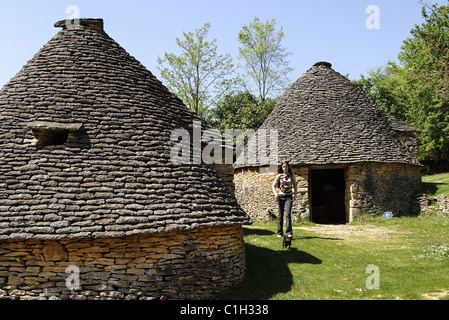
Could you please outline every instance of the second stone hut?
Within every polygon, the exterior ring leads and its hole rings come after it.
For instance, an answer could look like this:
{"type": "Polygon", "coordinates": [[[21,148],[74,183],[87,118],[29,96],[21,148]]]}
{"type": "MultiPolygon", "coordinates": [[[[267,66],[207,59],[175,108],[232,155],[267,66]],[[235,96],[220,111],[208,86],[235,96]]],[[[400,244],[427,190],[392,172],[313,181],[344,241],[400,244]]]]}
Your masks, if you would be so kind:
{"type": "Polygon", "coordinates": [[[360,213],[380,214],[390,210],[395,214],[412,212],[420,209],[415,204],[414,197],[421,187],[420,164],[417,159],[417,136],[419,130],[385,112],[370,99],[352,82],[331,68],[331,64],[326,62],[318,62],[299,78],[279,99],[274,109],[249,143],[257,146],[253,155],[249,159],[247,149],[235,162],[235,177],[236,197],[244,209],[253,219],[265,219],[277,213],[277,207],[270,187],[277,173],[273,172],[273,165],[285,160],[290,162],[297,177],[299,193],[293,209],[293,214],[320,223],[345,223],[351,221],[360,213]],[[277,142],[274,149],[265,142],[277,142]]]}

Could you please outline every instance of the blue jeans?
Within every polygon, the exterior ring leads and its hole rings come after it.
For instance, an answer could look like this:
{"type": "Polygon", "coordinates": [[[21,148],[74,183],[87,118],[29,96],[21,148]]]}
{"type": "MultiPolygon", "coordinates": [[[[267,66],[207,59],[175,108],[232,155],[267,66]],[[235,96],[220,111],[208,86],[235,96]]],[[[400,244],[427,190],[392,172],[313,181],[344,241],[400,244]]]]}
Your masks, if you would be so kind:
{"type": "Polygon", "coordinates": [[[279,235],[283,235],[283,226],[284,214],[285,212],[286,228],[286,234],[288,235],[292,235],[291,214],[292,206],[293,198],[292,200],[292,195],[281,195],[280,193],[279,197],[278,208],[278,227],[277,234],[279,235]]]}

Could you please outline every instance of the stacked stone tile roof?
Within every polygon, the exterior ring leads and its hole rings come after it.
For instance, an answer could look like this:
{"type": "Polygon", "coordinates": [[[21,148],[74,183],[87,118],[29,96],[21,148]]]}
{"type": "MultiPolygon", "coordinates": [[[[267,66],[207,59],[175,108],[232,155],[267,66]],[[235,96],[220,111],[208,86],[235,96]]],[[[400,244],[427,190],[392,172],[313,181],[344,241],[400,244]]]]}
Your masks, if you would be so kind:
{"type": "Polygon", "coordinates": [[[267,156],[265,162],[261,156],[247,158],[247,150],[241,154],[234,165],[235,168],[273,164],[287,159],[291,164],[306,165],[338,164],[370,161],[375,162],[388,162],[405,163],[419,165],[415,154],[400,142],[399,135],[403,133],[414,135],[419,130],[385,112],[379,107],[349,80],[331,68],[331,64],[326,62],[318,62],[292,84],[288,90],[280,97],[274,109],[253,138],[253,142],[263,134],[268,142],[270,138],[270,130],[278,130],[278,157],[270,153],[270,148],[267,148],[267,156]]]}
{"type": "Polygon", "coordinates": [[[191,111],[141,64],[105,33],[102,19],[81,19],[79,27],[60,21],[54,25],[62,28],[22,69],[0,92],[0,239],[17,239],[36,238],[40,239],[118,237],[134,234],[161,232],[172,230],[249,223],[249,218],[236,202],[235,198],[211,166],[204,164],[175,164],[170,161],[170,151],[175,142],[169,138],[173,130],[183,128],[192,133],[193,121],[201,120],[191,111]],[[61,146],[54,142],[46,143],[48,139],[67,139],[61,146]]]}

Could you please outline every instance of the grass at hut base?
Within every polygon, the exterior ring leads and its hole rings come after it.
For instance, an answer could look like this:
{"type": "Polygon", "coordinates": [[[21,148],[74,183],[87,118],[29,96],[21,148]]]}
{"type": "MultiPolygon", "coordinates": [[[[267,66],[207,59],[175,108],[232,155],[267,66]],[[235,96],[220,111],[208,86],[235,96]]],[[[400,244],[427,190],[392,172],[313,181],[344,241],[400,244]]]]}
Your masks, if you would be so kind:
{"type": "Polygon", "coordinates": [[[219,299],[296,300],[320,299],[331,300],[342,299],[359,300],[381,299],[396,300],[449,299],[449,218],[433,215],[413,217],[394,217],[388,220],[378,217],[364,216],[358,221],[343,225],[318,225],[308,222],[294,223],[294,239],[290,251],[282,247],[282,238],[276,238],[276,222],[265,223],[259,222],[244,227],[244,236],[247,260],[247,272],[242,282],[222,295],[219,299]]]}

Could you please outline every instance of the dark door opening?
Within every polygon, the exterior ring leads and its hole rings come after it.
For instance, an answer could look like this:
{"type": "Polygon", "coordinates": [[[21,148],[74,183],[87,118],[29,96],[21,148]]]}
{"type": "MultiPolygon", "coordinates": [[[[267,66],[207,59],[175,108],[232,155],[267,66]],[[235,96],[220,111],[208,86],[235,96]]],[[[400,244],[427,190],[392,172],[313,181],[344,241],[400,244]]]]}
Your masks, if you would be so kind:
{"type": "Polygon", "coordinates": [[[310,183],[311,187],[311,218],[313,222],[323,224],[342,224],[346,223],[345,196],[345,190],[344,169],[329,169],[325,170],[312,170],[310,183]]]}

